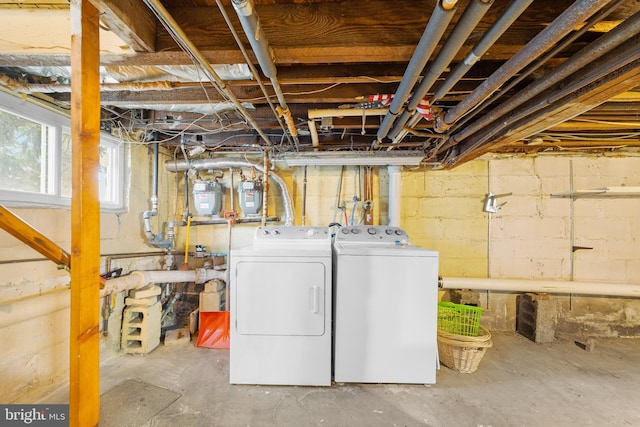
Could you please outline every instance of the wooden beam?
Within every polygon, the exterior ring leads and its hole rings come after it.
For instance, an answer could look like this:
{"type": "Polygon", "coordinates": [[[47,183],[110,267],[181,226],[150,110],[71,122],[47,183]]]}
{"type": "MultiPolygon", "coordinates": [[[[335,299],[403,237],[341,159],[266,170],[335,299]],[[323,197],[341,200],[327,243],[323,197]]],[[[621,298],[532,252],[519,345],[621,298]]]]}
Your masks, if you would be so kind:
{"type": "Polygon", "coordinates": [[[94,6],[100,11],[102,23],[105,25],[133,50],[139,52],[151,52],[155,51],[155,41],[157,25],[157,21],[151,12],[144,4],[141,0],[91,0],[94,6]]]}
{"type": "Polygon", "coordinates": [[[100,289],[99,271],[100,263],[100,212],[98,179],[99,169],[100,99],[99,86],[99,11],[87,0],[73,0],[71,4],[71,76],[72,88],[71,109],[72,162],[71,241],[71,259],[73,266],[71,273],[70,370],[70,409],[69,420],[72,427],[93,427],[99,423],[100,395],[99,315],[100,289]]]}
{"type": "Polygon", "coordinates": [[[47,258],[59,265],[70,268],[70,255],[56,244],[22,219],[10,211],[5,206],[0,205],[0,227],[47,258]]]}
{"type": "MultiPolygon", "coordinates": [[[[354,103],[366,101],[368,96],[380,93],[394,93],[397,86],[397,83],[359,83],[357,84],[343,84],[281,85],[287,102],[294,103],[354,103]]],[[[123,91],[103,92],[100,100],[103,105],[118,106],[164,104],[208,104],[212,102],[222,102],[227,101],[210,85],[205,84],[204,87],[185,88],[171,91],[123,91]]],[[[256,86],[238,86],[230,85],[230,89],[241,101],[259,104],[267,104],[262,91],[256,86]]],[[[54,99],[61,102],[69,102],[71,95],[67,93],[57,93],[49,95],[54,99]]],[[[275,95],[271,93],[272,98],[275,99],[275,95]]]]}
{"type": "MultiPolygon", "coordinates": [[[[417,2],[410,0],[373,0],[364,2],[345,1],[312,3],[306,2],[267,4],[256,4],[256,9],[266,36],[274,50],[277,64],[289,63],[293,53],[300,58],[308,57],[313,62],[334,62],[324,60],[332,55],[330,49],[335,49],[334,56],[346,56],[341,62],[380,61],[375,52],[393,48],[405,55],[404,48],[409,48],[407,61],[412,54],[436,5],[436,0],[417,2]]],[[[217,7],[184,7],[184,2],[168,2],[167,9],[195,45],[202,51],[236,48],[235,43],[217,7]]],[[[556,18],[557,10],[563,5],[570,6],[572,0],[557,0],[552,7],[543,3],[530,7],[512,27],[506,32],[502,42],[493,47],[488,54],[490,58],[500,55],[514,45],[524,45],[549,22],[556,18]]],[[[490,10],[469,37],[469,46],[487,30],[509,3],[502,1],[490,10]]],[[[165,31],[158,31],[157,52],[177,48],[175,43],[165,31]]],[[[236,29],[241,27],[232,8],[228,7],[230,17],[236,29]]],[[[449,28],[456,24],[462,13],[456,13],[449,28]]]]}

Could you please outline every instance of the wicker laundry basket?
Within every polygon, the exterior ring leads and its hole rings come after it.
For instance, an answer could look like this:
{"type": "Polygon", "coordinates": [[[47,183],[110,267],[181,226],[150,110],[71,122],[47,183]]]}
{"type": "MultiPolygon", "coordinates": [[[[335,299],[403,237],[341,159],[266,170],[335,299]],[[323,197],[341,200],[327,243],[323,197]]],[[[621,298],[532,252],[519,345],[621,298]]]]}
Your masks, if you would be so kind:
{"type": "Polygon", "coordinates": [[[491,333],[480,324],[478,336],[474,337],[454,334],[439,330],[437,339],[438,341],[438,351],[440,362],[446,366],[462,373],[474,373],[478,368],[479,364],[487,350],[492,346],[491,333]]]}

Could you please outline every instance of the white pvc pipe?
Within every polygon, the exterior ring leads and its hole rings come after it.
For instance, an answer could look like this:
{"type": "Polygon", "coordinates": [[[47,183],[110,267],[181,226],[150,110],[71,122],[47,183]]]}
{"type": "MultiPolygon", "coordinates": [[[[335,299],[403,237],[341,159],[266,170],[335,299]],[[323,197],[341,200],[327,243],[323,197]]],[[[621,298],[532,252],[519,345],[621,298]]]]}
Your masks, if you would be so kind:
{"type": "Polygon", "coordinates": [[[388,226],[400,227],[400,216],[401,194],[401,166],[388,166],[389,184],[388,209],[388,215],[389,219],[388,226]]]}
{"type": "Polygon", "coordinates": [[[135,271],[128,275],[112,279],[106,281],[105,287],[100,292],[100,297],[105,296],[110,294],[143,287],[150,284],[167,283],[193,282],[199,284],[215,279],[219,279],[226,280],[226,271],[221,271],[201,268],[193,270],[177,270],[135,271]]]}
{"type": "Polygon", "coordinates": [[[640,297],[640,284],[572,281],[541,280],[523,279],[466,278],[442,277],[440,287],[443,289],[464,289],[481,290],[523,292],[539,292],[552,293],[612,296],[640,297]]]}

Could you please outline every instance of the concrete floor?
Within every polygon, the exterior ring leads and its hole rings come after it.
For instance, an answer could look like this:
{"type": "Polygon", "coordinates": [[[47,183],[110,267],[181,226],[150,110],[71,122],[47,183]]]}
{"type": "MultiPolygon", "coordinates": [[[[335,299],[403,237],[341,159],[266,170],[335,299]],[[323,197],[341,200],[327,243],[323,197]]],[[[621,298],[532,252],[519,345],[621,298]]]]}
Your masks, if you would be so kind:
{"type": "MultiPolygon", "coordinates": [[[[148,426],[186,427],[237,426],[341,426],[435,426],[439,427],[566,426],[640,426],[640,339],[596,339],[594,351],[587,352],[572,340],[557,340],[550,344],[536,344],[515,333],[494,333],[492,348],[487,352],[475,373],[463,374],[444,367],[437,373],[437,384],[427,387],[420,385],[336,384],[330,387],[266,386],[228,385],[228,351],[194,347],[194,342],[166,347],[162,345],[146,356],[118,355],[103,362],[101,371],[102,407],[101,427],[148,426]],[[142,396],[133,397],[126,403],[105,399],[108,394],[128,379],[168,394],[166,404],[154,400],[150,391],[151,403],[142,396]],[[127,422],[112,420],[132,413],[127,422]],[[159,407],[144,406],[159,402],[159,407]]],[[[47,403],[64,403],[68,392],[63,388],[46,399],[47,403]]]]}

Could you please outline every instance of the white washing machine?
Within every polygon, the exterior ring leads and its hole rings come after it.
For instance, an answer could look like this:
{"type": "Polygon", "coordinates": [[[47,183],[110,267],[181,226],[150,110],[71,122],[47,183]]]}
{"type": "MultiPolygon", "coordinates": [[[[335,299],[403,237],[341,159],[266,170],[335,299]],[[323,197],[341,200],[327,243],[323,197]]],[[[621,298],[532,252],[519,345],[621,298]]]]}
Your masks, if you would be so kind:
{"type": "Polygon", "coordinates": [[[334,381],[339,382],[376,383],[403,383],[434,384],[438,367],[437,340],[437,308],[438,252],[409,245],[409,238],[401,228],[384,226],[350,226],[340,228],[336,234],[333,246],[334,302],[334,381]]]}
{"type": "Polygon", "coordinates": [[[328,227],[302,227],[268,226],[257,228],[252,246],[230,251],[230,325],[231,329],[230,354],[230,384],[306,385],[331,386],[331,363],[332,265],[331,236],[328,227]]]}

